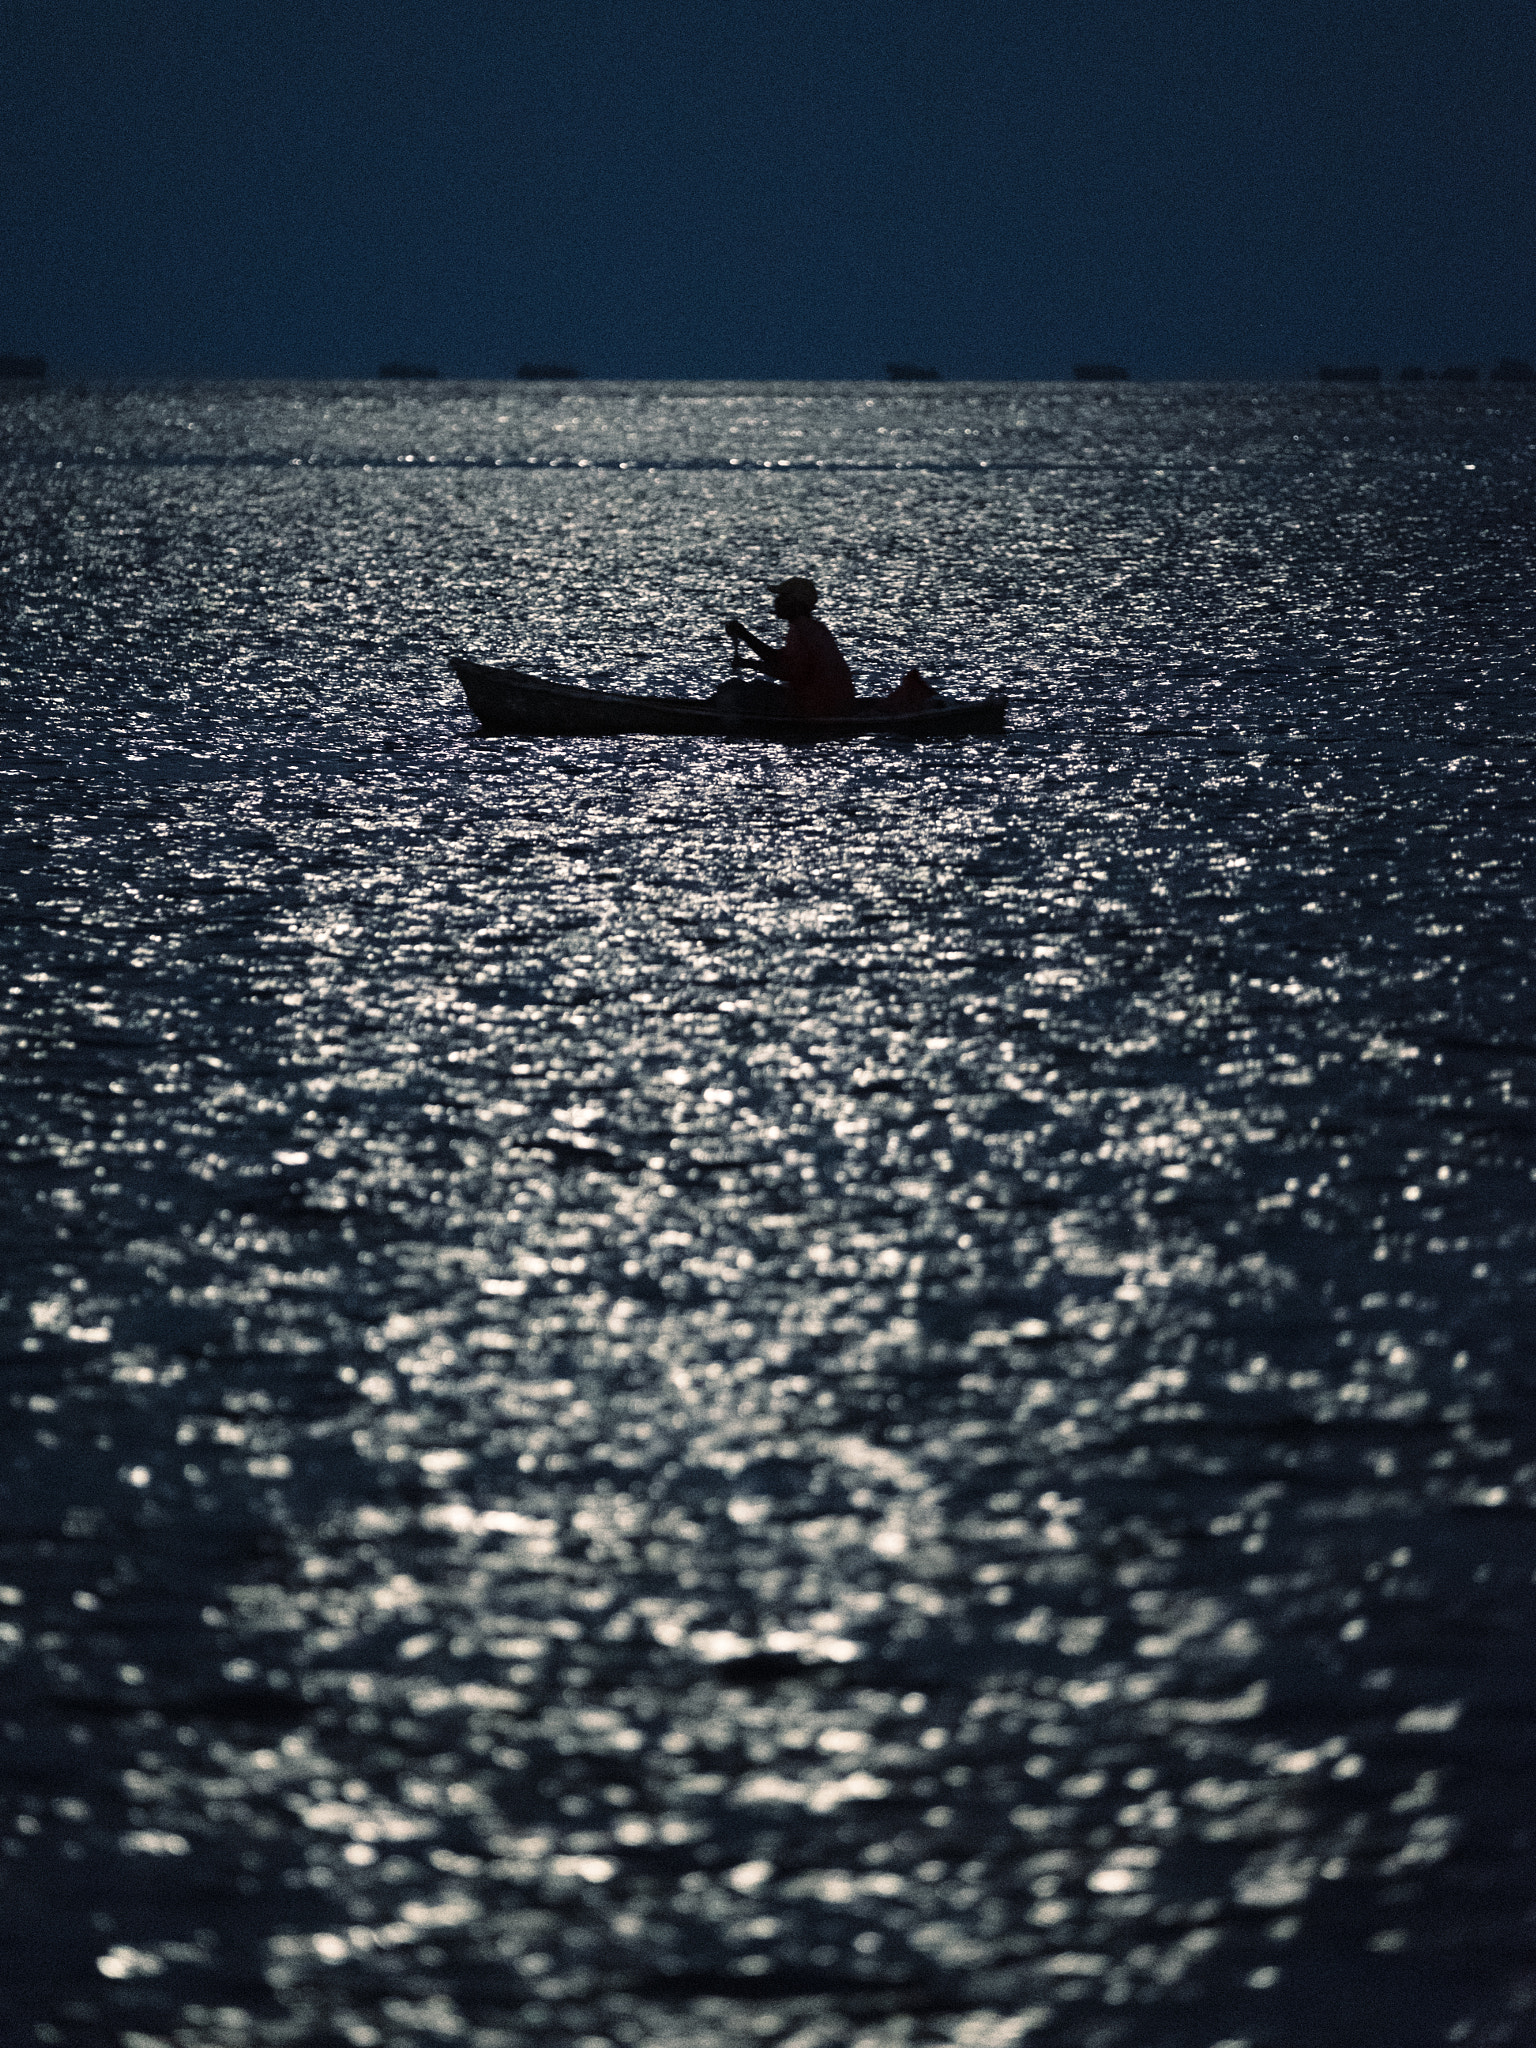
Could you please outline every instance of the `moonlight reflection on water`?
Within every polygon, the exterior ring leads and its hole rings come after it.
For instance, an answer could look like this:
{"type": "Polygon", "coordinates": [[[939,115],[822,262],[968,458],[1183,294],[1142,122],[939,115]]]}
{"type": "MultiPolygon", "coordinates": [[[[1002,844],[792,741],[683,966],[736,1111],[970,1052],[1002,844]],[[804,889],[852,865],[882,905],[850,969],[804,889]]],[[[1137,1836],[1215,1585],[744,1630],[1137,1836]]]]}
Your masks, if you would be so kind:
{"type": "Polygon", "coordinates": [[[1530,402],[1522,395],[1197,388],[450,387],[196,387],[7,401],[6,1049],[11,1427],[0,1616],[22,2038],[142,2048],[405,2042],[1121,2048],[1521,2041],[1530,2028],[1530,1749],[1531,811],[1528,727],[1530,402]],[[479,740],[441,659],[449,644],[628,685],[706,688],[721,671],[714,621],[756,582],[809,566],[867,687],[921,658],[951,690],[1010,689],[1004,741],[816,748],[479,740]]]}

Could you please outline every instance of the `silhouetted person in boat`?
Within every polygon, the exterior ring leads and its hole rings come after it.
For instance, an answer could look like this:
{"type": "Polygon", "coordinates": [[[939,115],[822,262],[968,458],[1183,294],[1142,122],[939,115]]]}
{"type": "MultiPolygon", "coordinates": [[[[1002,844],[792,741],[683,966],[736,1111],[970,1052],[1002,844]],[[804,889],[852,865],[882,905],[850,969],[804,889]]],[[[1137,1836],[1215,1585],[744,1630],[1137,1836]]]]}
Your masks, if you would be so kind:
{"type": "MultiPolygon", "coordinates": [[[[776,649],[756,637],[738,619],[728,619],[724,626],[738,649],[743,642],[758,656],[758,663],[742,664],[777,680],[783,687],[771,694],[759,684],[764,712],[801,719],[846,716],[855,712],[856,698],[851,672],[829,628],[813,616],[819,593],[808,578],[792,577],[772,586],[774,615],[788,624],[783,648],[776,649]]],[[[734,693],[727,684],[727,693],[747,695],[739,684],[734,693]]]]}

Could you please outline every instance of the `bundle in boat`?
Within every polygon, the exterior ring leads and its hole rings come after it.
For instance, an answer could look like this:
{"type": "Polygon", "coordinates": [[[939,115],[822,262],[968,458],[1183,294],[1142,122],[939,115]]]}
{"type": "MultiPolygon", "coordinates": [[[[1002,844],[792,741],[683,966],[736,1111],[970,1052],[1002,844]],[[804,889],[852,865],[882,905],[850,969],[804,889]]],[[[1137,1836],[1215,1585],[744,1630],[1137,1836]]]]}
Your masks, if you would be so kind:
{"type": "Polygon", "coordinates": [[[913,712],[885,707],[880,700],[859,700],[853,713],[844,717],[807,719],[740,711],[730,707],[682,698],[612,692],[546,681],[509,668],[484,665],[456,656],[450,661],[463,686],[468,704],[486,733],[557,737],[610,737],[630,735],[755,738],[791,741],[845,739],[874,734],[904,738],[955,737],[1002,733],[1006,724],[1006,700],[1000,692],[964,703],[938,699],[913,712]]]}

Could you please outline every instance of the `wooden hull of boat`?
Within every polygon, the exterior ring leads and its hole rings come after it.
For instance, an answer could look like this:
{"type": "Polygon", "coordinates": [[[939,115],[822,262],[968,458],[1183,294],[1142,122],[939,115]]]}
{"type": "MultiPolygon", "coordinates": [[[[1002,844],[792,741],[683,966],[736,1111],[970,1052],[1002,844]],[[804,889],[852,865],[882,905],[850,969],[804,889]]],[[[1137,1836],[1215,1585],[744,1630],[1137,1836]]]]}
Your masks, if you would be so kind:
{"type": "Polygon", "coordinates": [[[694,700],[615,693],[543,681],[512,669],[486,666],[456,656],[451,663],[463,686],[469,706],[487,733],[558,737],[607,737],[631,735],[718,737],[800,742],[878,736],[917,739],[1002,733],[1006,723],[1006,699],[1000,694],[965,703],[938,702],[918,712],[890,716],[870,702],[848,717],[806,720],[784,717],[743,715],[694,700]]]}

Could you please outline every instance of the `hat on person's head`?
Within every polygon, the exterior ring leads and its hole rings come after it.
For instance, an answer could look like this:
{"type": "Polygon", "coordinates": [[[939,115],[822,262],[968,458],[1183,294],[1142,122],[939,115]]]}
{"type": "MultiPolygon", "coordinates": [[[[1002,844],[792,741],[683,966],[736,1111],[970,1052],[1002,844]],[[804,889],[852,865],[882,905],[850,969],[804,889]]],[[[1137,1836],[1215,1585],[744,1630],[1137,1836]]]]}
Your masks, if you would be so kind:
{"type": "Polygon", "coordinates": [[[792,577],[769,585],[774,595],[813,608],[818,602],[819,594],[813,582],[803,577],[792,577]]]}

